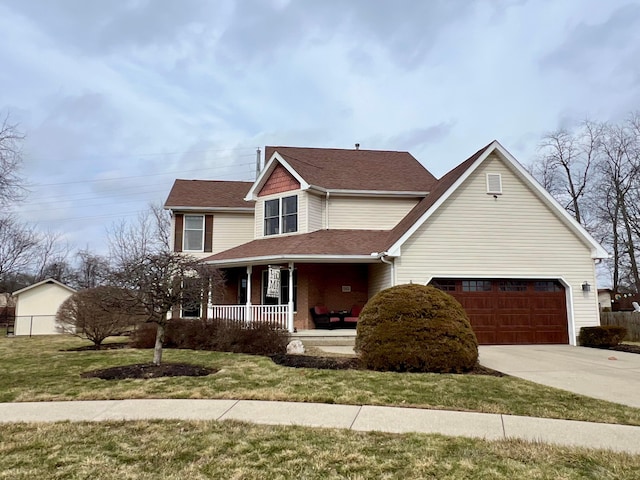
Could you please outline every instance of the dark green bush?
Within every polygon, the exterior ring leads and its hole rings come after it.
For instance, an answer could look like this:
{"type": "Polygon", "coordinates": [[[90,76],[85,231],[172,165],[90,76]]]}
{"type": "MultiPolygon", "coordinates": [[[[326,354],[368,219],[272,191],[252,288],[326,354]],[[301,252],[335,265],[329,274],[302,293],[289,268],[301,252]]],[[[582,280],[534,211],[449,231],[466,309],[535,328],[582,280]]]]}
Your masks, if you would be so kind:
{"type": "Polygon", "coordinates": [[[478,357],[477,340],[464,309],[453,297],[433,287],[413,284],[396,286],[379,292],[364,307],[357,325],[356,351],[364,368],[378,370],[417,372],[448,372],[459,373],[468,371],[476,365],[478,357]]]}
{"type": "Polygon", "coordinates": [[[607,325],[602,326],[588,327],[581,328],[578,338],[580,345],[587,347],[604,348],[610,348],[619,345],[625,337],[627,333],[627,329],[621,326],[607,325]]]}
{"type": "MultiPolygon", "coordinates": [[[[182,319],[173,319],[166,324],[164,346],[168,348],[176,348],[200,350],[208,350],[261,355],[285,354],[289,338],[288,332],[273,325],[262,323],[245,326],[232,322],[218,320],[182,319]]],[[[154,346],[157,327],[155,324],[142,324],[131,336],[130,345],[134,348],[150,348],[154,346]]]]}

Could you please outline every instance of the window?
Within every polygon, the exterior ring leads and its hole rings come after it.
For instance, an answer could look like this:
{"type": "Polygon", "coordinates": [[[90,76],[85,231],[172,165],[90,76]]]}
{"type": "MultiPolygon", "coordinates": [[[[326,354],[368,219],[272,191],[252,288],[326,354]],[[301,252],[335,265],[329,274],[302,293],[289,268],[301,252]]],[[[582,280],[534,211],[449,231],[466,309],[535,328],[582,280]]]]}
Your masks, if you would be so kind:
{"type": "Polygon", "coordinates": [[[431,285],[443,291],[455,291],[456,289],[456,281],[454,280],[442,279],[435,279],[431,281],[431,285]]]}
{"type": "Polygon", "coordinates": [[[282,233],[291,233],[297,231],[297,215],[298,211],[297,206],[297,196],[294,195],[280,199],[274,199],[265,201],[264,208],[264,236],[282,233]]]}
{"type": "Polygon", "coordinates": [[[462,280],[462,290],[466,292],[483,292],[492,290],[492,286],[491,281],[483,280],[462,280]]]}
{"type": "Polygon", "coordinates": [[[279,199],[265,201],[265,235],[273,235],[279,233],[279,199]]]}
{"type": "Polygon", "coordinates": [[[204,215],[184,215],[184,251],[203,251],[204,243],[204,215]]]}
{"type": "Polygon", "coordinates": [[[523,281],[501,281],[499,284],[499,290],[503,292],[507,292],[526,291],[527,289],[527,282],[523,281]]]}
{"type": "Polygon", "coordinates": [[[247,303],[247,278],[245,277],[239,279],[238,294],[238,304],[239,304],[243,305],[247,303]]]}
{"type": "Polygon", "coordinates": [[[181,313],[181,317],[184,318],[200,318],[201,316],[201,309],[200,305],[194,305],[188,307],[182,308],[181,313]]]}
{"type": "Polygon", "coordinates": [[[542,292],[558,292],[563,290],[563,287],[556,281],[536,281],[534,285],[535,291],[542,292]]]}
{"type": "MultiPolygon", "coordinates": [[[[288,302],[289,282],[289,270],[285,268],[280,270],[280,294],[279,298],[271,297],[266,297],[268,282],[268,270],[264,270],[262,273],[262,305],[272,305],[285,304],[288,302]]],[[[294,311],[297,311],[297,270],[294,269],[293,276],[293,295],[294,311]]]]}
{"type": "Polygon", "coordinates": [[[282,229],[283,233],[289,233],[297,231],[297,196],[291,196],[282,199],[282,229]]]}

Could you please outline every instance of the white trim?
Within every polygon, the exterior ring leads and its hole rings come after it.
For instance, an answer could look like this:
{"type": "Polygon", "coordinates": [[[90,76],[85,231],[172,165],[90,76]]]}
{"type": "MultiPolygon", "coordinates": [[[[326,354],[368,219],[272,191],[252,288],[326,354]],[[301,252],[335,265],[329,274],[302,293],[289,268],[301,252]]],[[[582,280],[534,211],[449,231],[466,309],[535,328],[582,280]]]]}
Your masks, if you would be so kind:
{"type": "MultiPolygon", "coordinates": [[[[206,214],[200,214],[196,215],[194,214],[186,214],[183,216],[182,249],[183,252],[196,253],[203,253],[205,250],[205,243],[206,221],[206,214]],[[185,248],[187,235],[186,237],[187,228],[186,230],[187,221],[187,217],[201,217],[202,221],[202,230],[201,243],[202,247],[199,249],[189,249],[185,248]]],[[[194,229],[189,231],[195,231],[194,229]]]]}
{"type": "MultiPolygon", "coordinates": [[[[298,193],[287,195],[282,195],[282,193],[290,193],[288,192],[283,192],[272,198],[266,198],[264,201],[262,225],[262,238],[268,238],[276,236],[282,236],[295,234],[299,234],[299,205],[300,205],[298,193]],[[283,232],[284,223],[283,202],[284,199],[288,199],[294,197],[296,200],[296,230],[289,232],[283,232]],[[266,233],[266,223],[267,218],[266,213],[266,203],[278,200],[278,232],[270,234],[266,233]]],[[[273,219],[277,217],[267,217],[273,219]]],[[[292,216],[292,214],[288,214],[287,216],[292,216]]]]}
{"type": "Polygon", "coordinates": [[[202,260],[204,264],[217,265],[223,267],[228,267],[252,265],[265,265],[274,262],[284,263],[290,261],[316,263],[378,263],[378,258],[370,255],[308,255],[296,254],[292,255],[284,254],[277,254],[255,257],[236,258],[225,260],[207,260],[206,258],[202,260]]]}
{"type": "Polygon", "coordinates": [[[237,213],[252,213],[255,211],[255,207],[201,207],[179,206],[165,206],[164,209],[169,210],[174,214],[177,212],[185,211],[202,212],[212,213],[219,212],[230,213],[228,212],[237,213]]]}
{"type": "Polygon", "coordinates": [[[427,220],[473,173],[492,153],[496,152],[500,154],[505,163],[513,168],[532,188],[565,223],[577,235],[592,247],[592,259],[609,258],[609,255],[599,243],[552,197],[520,164],[498,141],[494,140],[475,161],[449,188],[388,250],[390,255],[399,257],[399,249],[427,220]]]}
{"type": "Polygon", "coordinates": [[[569,345],[573,346],[577,345],[576,341],[577,337],[573,307],[573,289],[570,284],[563,276],[551,275],[522,275],[506,274],[508,275],[494,274],[489,275],[483,274],[466,274],[462,275],[446,274],[435,274],[430,276],[424,285],[428,285],[434,278],[465,279],[490,279],[507,280],[511,279],[534,280],[555,280],[560,282],[564,286],[565,291],[567,314],[567,321],[569,345]]]}
{"type": "Polygon", "coordinates": [[[52,278],[48,278],[41,281],[21,289],[12,293],[13,297],[23,293],[27,291],[48,283],[52,283],[64,288],[74,293],[78,291],[52,278]]]}
{"type": "Polygon", "coordinates": [[[300,184],[300,190],[306,190],[310,188],[310,186],[293,168],[289,163],[284,160],[280,154],[276,151],[269,160],[247,194],[244,199],[246,201],[256,201],[258,198],[258,192],[266,182],[275,169],[278,163],[284,167],[300,184]]]}
{"type": "Polygon", "coordinates": [[[378,197],[401,198],[406,198],[425,197],[430,193],[427,191],[400,191],[378,190],[361,190],[339,189],[328,189],[314,185],[310,185],[310,190],[325,193],[330,193],[339,196],[363,196],[367,197],[374,196],[378,197]]]}

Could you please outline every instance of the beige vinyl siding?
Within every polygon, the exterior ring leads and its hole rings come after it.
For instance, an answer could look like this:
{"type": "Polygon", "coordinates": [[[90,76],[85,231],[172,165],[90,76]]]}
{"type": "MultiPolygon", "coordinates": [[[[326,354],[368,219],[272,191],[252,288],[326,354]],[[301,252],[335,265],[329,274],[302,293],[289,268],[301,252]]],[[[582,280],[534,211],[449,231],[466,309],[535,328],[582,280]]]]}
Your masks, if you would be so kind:
{"type": "Polygon", "coordinates": [[[391,266],[381,262],[379,263],[369,265],[369,274],[368,297],[369,299],[379,292],[391,286],[391,266]]]}
{"type": "Polygon", "coordinates": [[[401,248],[401,257],[396,260],[398,283],[423,283],[436,276],[545,278],[562,279],[572,288],[567,298],[573,312],[576,336],[581,326],[599,325],[596,286],[595,267],[589,246],[568,228],[564,222],[497,156],[490,156],[418,230],[401,248]],[[496,198],[487,194],[486,173],[501,173],[503,193],[496,198]],[[581,286],[586,280],[592,285],[591,292],[583,294],[581,286]]]}
{"type": "Polygon", "coordinates": [[[329,202],[329,229],[391,229],[418,203],[418,199],[408,198],[343,197],[338,197],[331,195],[329,202]]]}
{"type": "Polygon", "coordinates": [[[220,252],[254,240],[254,218],[253,214],[226,213],[218,213],[214,215],[213,224],[213,252],[207,255],[215,254],[220,252]]]}
{"type": "Polygon", "coordinates": [[[306,193],[307,198],[308,210],[307,214],[308,216],[307,232],[311,232],[323,229],[324,227],[324,216],[325,208],[324,210],[325,197],[313,194],[306,193]]]}

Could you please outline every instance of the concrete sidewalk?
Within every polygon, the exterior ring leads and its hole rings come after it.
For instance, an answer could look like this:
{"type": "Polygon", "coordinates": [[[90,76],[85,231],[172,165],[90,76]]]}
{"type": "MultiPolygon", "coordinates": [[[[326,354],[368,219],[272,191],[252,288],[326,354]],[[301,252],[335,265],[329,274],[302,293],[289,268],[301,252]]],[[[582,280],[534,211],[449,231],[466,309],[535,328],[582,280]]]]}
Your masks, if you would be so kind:
{"type": "Polygon", "coordinates": [[[603,449],[640,454],[640,427],[504,415],[395,407],[363,406],[244,400],[142,399],[136,400],[0,403],[0,423],[18,422],[105,421],[167,419],[184,420],[234,420],[260,424],[301,426],[401,433],[414,432],[480,438],[491,440],[513,438],[561,445],[603,449]]]}

